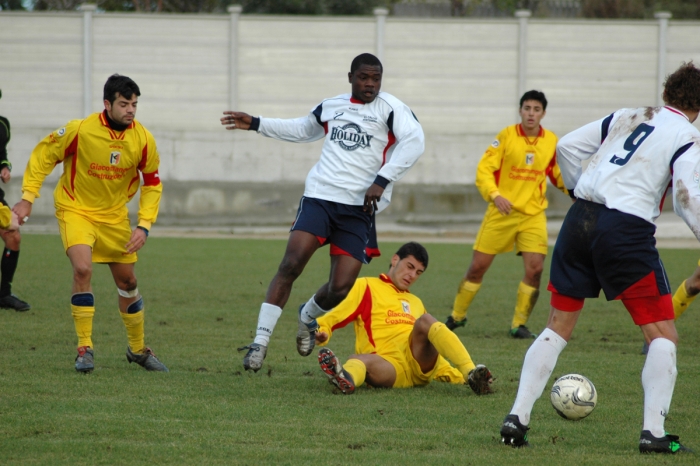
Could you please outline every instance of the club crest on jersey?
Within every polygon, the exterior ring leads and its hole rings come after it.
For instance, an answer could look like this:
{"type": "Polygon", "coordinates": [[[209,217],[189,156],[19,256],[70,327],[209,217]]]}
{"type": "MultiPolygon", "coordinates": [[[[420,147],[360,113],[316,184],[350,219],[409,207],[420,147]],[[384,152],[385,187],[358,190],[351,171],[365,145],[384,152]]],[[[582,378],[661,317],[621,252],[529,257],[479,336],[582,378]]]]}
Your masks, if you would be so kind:
{"type": "Polygon", "coordinates": [[[118,165],[121,157],[121,153],[119,152],[111,152],[110,157],[110,164],[113,165],[118,165]]]}
{"type": "Polygon", "coordinates": [[[363,132],[359,125],[353,123],[349,123],[341,127],[333,127],[331,133],[330,139],[332,142],[336,142],[344,149],[348,151],[353,151],[359,148],[364,148],[370,146],[370,142],[373,136],[363,132]]]}
{"type": "Polygon", "coordinates": [[[526,165],[533,165],[534,161],[534,158],[535,154],[533,153],[526,153],[526,165]]]}
{"type": "Polygon", "coordinates": [[[62,136],[65,134],[66,130],[65,126],[57,131],[57,136],[61,137],[62,136]]]}
{"type": "Polygon", "coordinates": [[[402,309],[404,313],[410,314],[410,307],[408,302],[404,301],[401,302],[402,306],[402,309]]]}

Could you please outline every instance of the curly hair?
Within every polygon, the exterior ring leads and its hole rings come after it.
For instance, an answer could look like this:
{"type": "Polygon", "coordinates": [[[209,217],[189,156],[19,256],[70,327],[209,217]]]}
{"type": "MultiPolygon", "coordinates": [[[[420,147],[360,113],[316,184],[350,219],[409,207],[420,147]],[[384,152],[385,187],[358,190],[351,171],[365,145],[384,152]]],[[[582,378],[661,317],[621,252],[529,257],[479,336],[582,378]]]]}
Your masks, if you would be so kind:
{"type": "Polygon", "coordinates": [[[663,99],[665,103],[681,110],[692,111],[700,111],[700,69],[696,68],[692,61],[681,65],[676,71],[668,76],[664,84],[663,99]]]}

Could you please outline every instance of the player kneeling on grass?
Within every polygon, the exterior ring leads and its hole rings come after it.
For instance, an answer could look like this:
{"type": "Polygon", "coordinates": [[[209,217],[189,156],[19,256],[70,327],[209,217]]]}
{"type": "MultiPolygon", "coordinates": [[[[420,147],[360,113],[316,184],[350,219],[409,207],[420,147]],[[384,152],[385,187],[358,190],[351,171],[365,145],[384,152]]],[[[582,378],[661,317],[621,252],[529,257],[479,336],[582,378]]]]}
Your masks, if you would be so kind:
{"type": "Polygon", "coordinates": [[[334,330],[354,322],[356,337],[355,353],[342,367],[338,359],[330,349],[322,348],[319,352],[319,364],[331,382],[345,394],[351,394],[364,383],[375,387],[398,388],[426,385],[435,379],[446,382],[461,384],[468,382],[471,388],[479,395],[491,393],[492,376],[486,366],[474,364],[467,350],[456,335],[426,311],[421,300],[408,290],[428,266],[428,254],[423,246],[413,241],[402,246],[392,258],[389,271],[376,278],[358,278],[345,300],[330,312],[318,319],[319,329],[316,335],[316,344],[327,345],[334,330]]]}
{"type": "Polygon", "coordinates": [[[156,219],[162,192],[162,185],[158,174],[159,156],[154,138],[146,128],[134,119],[140,91],[136,83],[128,77],[115,74],[109,77],[104,87],[104,111],[92,114],[82,120],[74,120],[50,134],[37,145],[31,155],[24,174],[22,200],[12,208],[22,224],[27,221],[44,180],[60,162],[65,167],[54,191],[56,215],[63,244],[73,268],[71,308],[78,340],[75,370],[86,374],[94,369],[92,330],[95,302],[91,286],[92,262],[109,264],[118,292],[119,310],[126,329],[129,344],[126,354],[128,362],[135,362],[150,371],[169,371],[144,344],[144,304],[138,289],[134,269],[138,251],[145,245],[149,230],[156,219]],[[126,206],[139,189],[141,176],[144,180],[140,190],[138,226],[132,230],[126,206]]]}

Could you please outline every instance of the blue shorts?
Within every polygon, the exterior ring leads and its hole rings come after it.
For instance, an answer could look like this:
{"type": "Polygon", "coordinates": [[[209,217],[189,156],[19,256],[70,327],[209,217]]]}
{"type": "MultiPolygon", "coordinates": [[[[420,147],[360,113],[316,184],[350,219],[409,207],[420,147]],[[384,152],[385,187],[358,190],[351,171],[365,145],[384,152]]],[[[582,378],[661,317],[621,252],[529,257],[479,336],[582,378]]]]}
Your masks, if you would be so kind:
{"type": "Polygon", "coordinates": [[[552,257],[549,290],[565,296],[576,298],[598,297],[602,287],[607,300],[664,296],[671,292],[666,273],[655,245],[655,226],[641,218],[612,209],[600,204],[578,199],[569,209],[557,239],[552,257]]]}
{"type": "Polygon", "coordinates": [[[363,206],[348,205],[314,198],[302,197],[294,224],[292,226],[291,231],[299,230],[307,232],[316,236],[321,245],[330,244],[330,255],[347,255],[353,257],[363,263],[369,263],[373,257],[378,257],[380,253],[377,243],[374,213],[369,214],[363,210],[363,206]]]}

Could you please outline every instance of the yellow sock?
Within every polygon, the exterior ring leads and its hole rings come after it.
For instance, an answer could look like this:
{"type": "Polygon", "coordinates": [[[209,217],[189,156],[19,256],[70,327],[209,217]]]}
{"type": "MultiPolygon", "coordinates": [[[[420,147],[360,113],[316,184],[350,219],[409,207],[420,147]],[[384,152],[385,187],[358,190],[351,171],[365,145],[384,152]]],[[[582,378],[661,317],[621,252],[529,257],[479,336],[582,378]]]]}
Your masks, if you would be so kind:
{"type": "Polygon", "coordinates": [[[71,309],[76,331],[78,338],[78,347],[87,346],[92,348],[93,344],[91,339],[92,331],[93,318],[95,311],[95,306],[81,306],[71,305],[71,309]]]}
{"type": "Polygon", "coordinates": [[[367,370],[365,364],[361,360],[357,359],[349,359],[342,367],[352,378],[356,388],[361,386],[365,382],[366,374],[367,370]]]}
{"type": "Polygon", "coordinates": [[[511,328],[515,329],[522,325],[526,324],[538,299],[539,293],[539,289],[530,286],[521,281],[518,288],[515,310],[512,322],[511,328]]]}
{"type": "Polygon", "coordinates": [[[677,290],[672,299],[673,303],[674,314],[674,318],[677,319],[681,316],[692,302],[697,296],[688,296],[686,289],[686,281],[684,280],[677,290]]]}
{"type": "Polygon", "coordinates": [[[453,306],[452,316],[455,321],[460,321],[466,319],[467,310],[481,286],[481,283],[472,283],[463,279],[459,287],[453,306]]]}
{"type": "Polygon", "coordinates": [[[120,313],[123,321],[126,328],[129,345],[133,353],[139,353],[145,348],[144,337],[144,311],[142,310],[134,314],[120,313]]]}
{"type": "Polygon", "coordinates": [[[458,337],[441,322],[436,322],[429,328],[428,338],[440,355],[449,360],[463,375],[466,381],[469,372],[476,367],[468,352],[458,337]]]}

